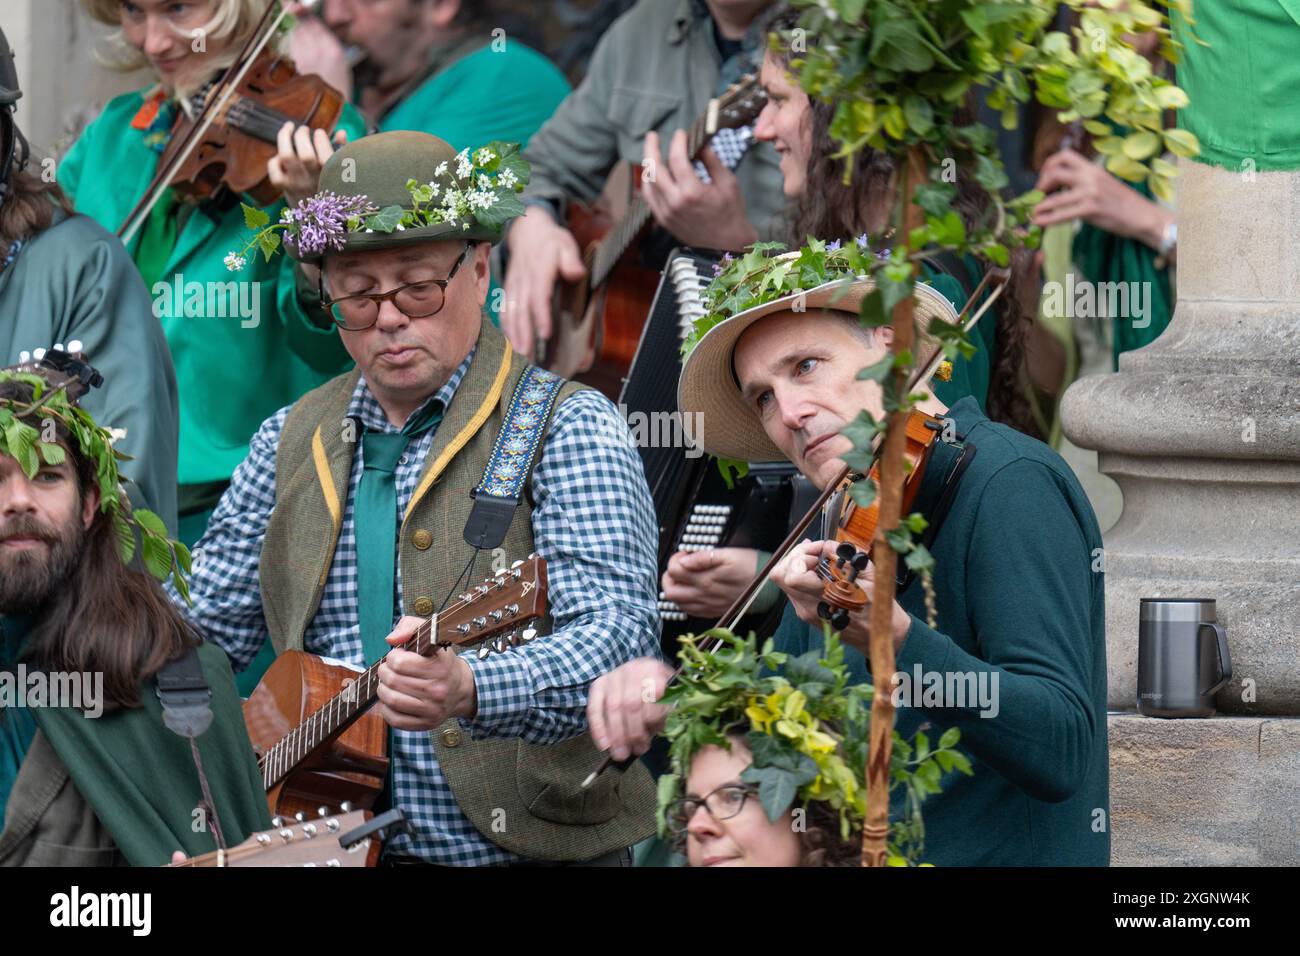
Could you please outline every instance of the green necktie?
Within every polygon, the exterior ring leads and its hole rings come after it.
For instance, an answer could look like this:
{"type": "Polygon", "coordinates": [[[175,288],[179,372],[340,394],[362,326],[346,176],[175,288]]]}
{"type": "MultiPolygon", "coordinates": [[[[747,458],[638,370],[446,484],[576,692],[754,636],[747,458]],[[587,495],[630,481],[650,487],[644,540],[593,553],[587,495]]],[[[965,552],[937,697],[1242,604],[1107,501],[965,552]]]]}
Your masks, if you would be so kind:
{"type": "Polygon", "coordinates": [[[395,468],[410,441],[440,424],[443,412],[442,403],[434,401],[412,415],[399,433],[386,433],[366,429],[362,437],[363,470],[354,505],[354,525],[358,570],[358,614],[363,651],[367,666],[382,658],[390,648],[385,639],[395,624],[395,592],[396,542],[398,525],[395,468]]]}

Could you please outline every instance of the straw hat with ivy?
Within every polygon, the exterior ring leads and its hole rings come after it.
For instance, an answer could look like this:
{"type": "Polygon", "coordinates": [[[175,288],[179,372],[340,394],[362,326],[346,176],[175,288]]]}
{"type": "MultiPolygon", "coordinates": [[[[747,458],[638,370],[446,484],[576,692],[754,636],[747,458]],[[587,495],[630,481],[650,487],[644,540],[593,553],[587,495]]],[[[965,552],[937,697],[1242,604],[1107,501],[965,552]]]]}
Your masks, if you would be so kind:
{"type": "MultiPolygon", "coordinates": [[[[677,395],[681,413],[701,413],[706,424],[702,438],[704,450],[721,458],[745,462],[783,460],[785,454],[770,440],[754,412],[743,399],[733,364],[734,349],[742,334],[759,321],[778,312],[800,313],[825,310],[863,317],[869,325],[884,326],[886,313],[876,281],[866,275],[875,259],[891,257],[889,252],[874,253],[865,234],[850,244],[812,240],[805,246],[789,253],[781,243],[758,243],[740,258],[726,257],[704,294],[705,315],[697,319],[682,348],[684,361],[677,395]]],[[[927,285],[916,285],[917,358],[921,364],[942,347],[954,354],[974,350],[968,343],[959,343],[958,314],[946,297],[927,285]]],[[[900,268],[910,269],[910,264],[900,260],[900,268]]]]}

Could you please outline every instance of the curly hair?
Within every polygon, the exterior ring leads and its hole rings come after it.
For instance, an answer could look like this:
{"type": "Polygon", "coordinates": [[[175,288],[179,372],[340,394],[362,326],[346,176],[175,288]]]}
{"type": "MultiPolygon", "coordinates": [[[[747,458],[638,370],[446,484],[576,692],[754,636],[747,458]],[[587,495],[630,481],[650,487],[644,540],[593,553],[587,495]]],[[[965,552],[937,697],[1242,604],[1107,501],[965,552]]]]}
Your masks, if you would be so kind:
{"type": "MultiPolygon", "coordinates": [[[[861,845],[861,832],[854,832],[846,841],[841,835],[839,813],[823,801],[813,800],[791,807],[791,813],[803,812],[796,831],[801,849],[799,867],[848,867],[860,865],[861,845]]],[[[739,720],[725,731],[731,746],[737,746],[748,753],[749,749],[745,736],[749,724],[739,720]]],[[[685,856],[689,832],[684,829],[673,836],[671,846],[674,853],[685,856]]]]}
{"type": "MultiPolygon", "coordinates": [[[[888,154],[865,147],[849,160],[849,181],[845,182],[845,160],[835,156],[841,147],[830,134],[836,107],[809,97],[810,108],[804,119],[809,128],[810,150],[805,187],[796,204],[791,242],[800,245],[809,237],[846,240],[865,232],[880,233],[886,226],[896,187],[896,162],[888,154]]],[[[997,317],[996,354],[990,357],[990,381],[985,405],[990,418],[1039,438],[1024,388],[1026,342],[1037,309],[1038,291],[1032,268],[1032,253],[1023,249],[1011,250],[1011,278],[1001,300],[994,306],[997,317]]],[[[971,176],[958,177],[954,206],[969,231],[989,213],[988,197],[971,176]]],[[[797,22],[797,14],[790,12],[775,20],[773,30],[790,30],[797,22]]],[[[787,66],[791,55],[783,47],[769,48],[768,54],[778,65],[787,66]]],[[[958,113],[959,125],[974,123],[974,111],[967,108],[958,113]]]]}

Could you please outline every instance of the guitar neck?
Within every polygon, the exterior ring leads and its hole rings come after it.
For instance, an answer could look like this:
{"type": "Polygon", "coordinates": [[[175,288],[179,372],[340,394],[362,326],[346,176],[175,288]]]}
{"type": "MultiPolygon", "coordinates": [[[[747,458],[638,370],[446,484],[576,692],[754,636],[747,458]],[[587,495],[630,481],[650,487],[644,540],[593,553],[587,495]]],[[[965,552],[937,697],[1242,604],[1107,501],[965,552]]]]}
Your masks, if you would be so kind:
{"type": "MultiPolygon", "coordinates": [[[[530,641],[537,632],[531,628],[518,635],[517,626],[546,614],[546,582],[545,561],[534,554],[525,561],[516,561],[509,569],[501,568],[494,576],[463,593],[442,612],[421,623],[402,649],[428,657],[439,649],[464,646],[497,638],[496,650],[503,653],[512,643],[501,633],[515,627],[514,644],[530,641]],[[440,626],[447,640],[439,640],[440,626]]],[[[351,726],[376,700],[382,659],[364,670],[326,703],[263,753],[260,759],[264,787],[269,790],[295,770],[313,752],[351,726]]],[[[479,650],[481,657],[493,649],[490,642],[479,650]]]]}
{"type": "MultiPolygon", "coordinates": [[[[651,214],[641,192],[637,189],[625,213],[616,221],[606,237],[599,242],[594,251],[591,267],[591,287],[596,288],[605,282],[618,262],[650,222],[651,214]]],[[[706,114],[697,118],[687,132],[687,151],[692,161],[696,160],[711,137],[708,131],[710,116],[706,114]]]]}
{"type": "MultiPolygon", "coordinates": [[[[263,786],[268,790],[294,770],[303,760],[321,745],[347,729],[376,701],[379,684],[378,670],[382,659],[361,673],[339,693],[269,749],[262,758],[263,786]]],[[[438,615],[434,615],[430,620],[421,624],[411,639],[403,648],[428,657],[441,646],[436,639],[438,615]]]]}

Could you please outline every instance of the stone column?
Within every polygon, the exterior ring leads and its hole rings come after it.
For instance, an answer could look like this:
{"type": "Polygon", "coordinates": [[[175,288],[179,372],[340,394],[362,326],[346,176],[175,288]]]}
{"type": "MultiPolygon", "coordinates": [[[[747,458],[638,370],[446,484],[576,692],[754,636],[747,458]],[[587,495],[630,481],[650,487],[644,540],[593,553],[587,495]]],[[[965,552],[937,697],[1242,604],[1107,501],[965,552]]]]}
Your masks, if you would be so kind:
{"type": "Polygon", "coordinates": [[[1300,28],[1274,0],[1247,0],[1246,23],[1216,12],[1196,29],[1212,46],[1189,46],[1178,78],[1193,100],[1180,122],[1201,137],[1209,163],[1181,161],[1178,183],[1179,237],[1176,310],[1167,332],[1147,348],[1121,355],[1119,373],[1083,378],[1068,390],[1062,408],[1064,431],[1079,446],[1098,449],[1100,469],[1118,482],[1124,497],[1123,514],[1104,539],[1110,708],[1135,711],[1139,598],[1146,597],[1213,597],[1230,640],[1234,677],[1216,698],[1220,717],[1202,721],[1158,721],[1135,717],[1111,717],[1112,796],[1116,863],[1300,862],[1296,827],[1300,802],[1292,785],[1283,803],[1232,799],[1242,788],[1227,784],[1244,770],[1260,779],[1300,755],[1300,607],[1300,170],[1300,92],[1291,85],[1289,111],[1276,98],[1298,72],[1286,50],[1300,48],[1300,28]],[[1198,788],[1198,797],[1171,783],[1174,766],[1226,785],[1198,788]],[[1257,35],[1273,30],[1272,59],[1258,46],[1247,56],[1237,39],[1257,35]],[[1221,820],[1221,832],[1208,837],[1206,820],[1221,820]],[[1264,723],[1246,715],[1281,715],[1264,723]],[[1221,83],[1232,72],[1239,82],[1221,83]]]}

